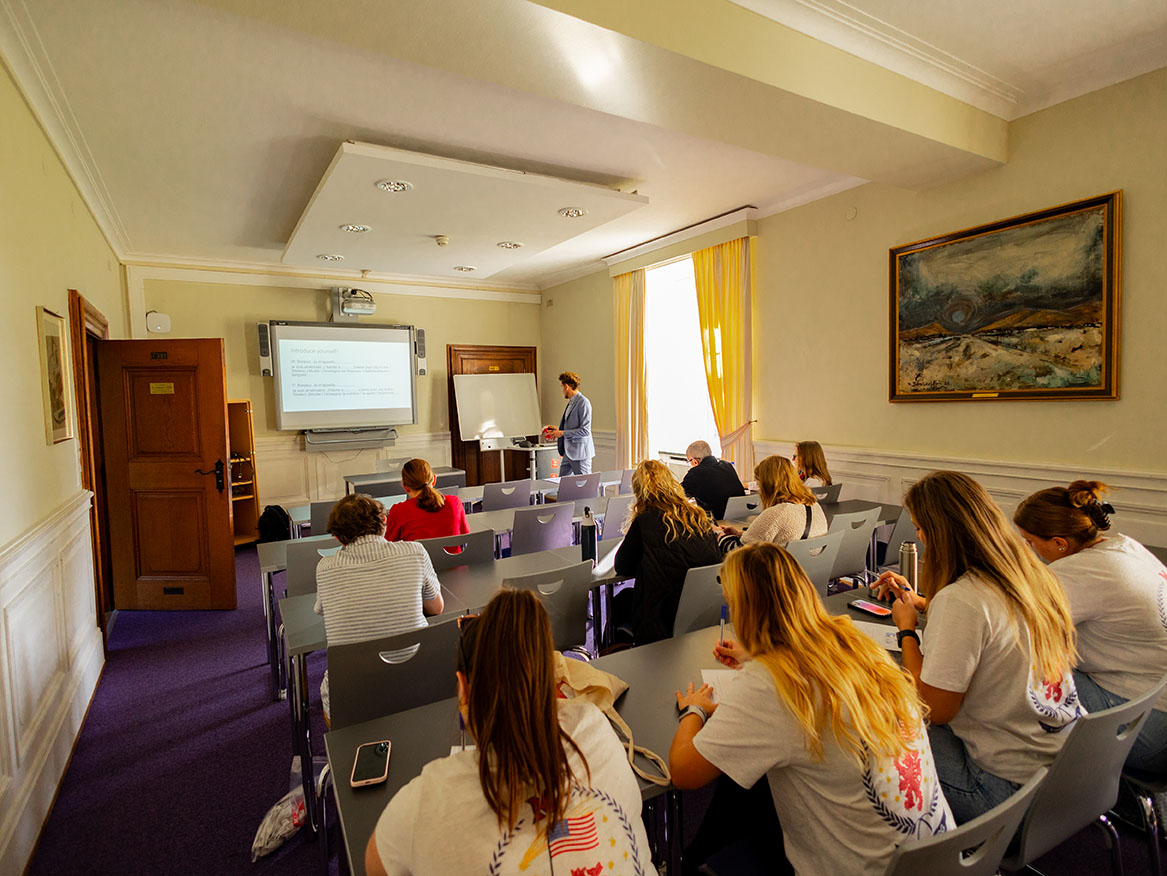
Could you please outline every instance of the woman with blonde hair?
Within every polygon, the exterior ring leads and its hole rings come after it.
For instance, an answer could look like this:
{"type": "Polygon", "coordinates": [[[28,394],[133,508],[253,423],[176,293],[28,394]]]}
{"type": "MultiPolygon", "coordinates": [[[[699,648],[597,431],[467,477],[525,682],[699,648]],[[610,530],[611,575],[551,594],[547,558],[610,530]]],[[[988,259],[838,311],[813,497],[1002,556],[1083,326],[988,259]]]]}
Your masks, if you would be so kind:
{"type": "Polygon", "coordinates": [[[983,488],[966,474],[938,470],[913,484],[904,501],[928,556],[920,571],[921,593],[913,592],[900,574],[886,572],[875,582],[882,592],[896,592],[893,616],[900,633],[903,667],[910,671],[931,714],[930,740],[945,794],[960,824],[1004,801],[1040,767],[1051,764],[1081,710],[1071,668],[1075,659],[1075,634],[1065,593],[1053,574],[1033,555],[983,488]],[[917,627],[919,610],[927,608],[926,648],[922,652],[917,627]]]}
{"type": "Polygon", "coordinates": [[[638,465],[632,476],[633,504],[631,508],[631,521],[615,558],[615,570],[618,574],[635,578],[630,621],[634,642],[642,644],[670,637],[684,580],[689,568],[719,563],[721,558],[713,526],[706,512],[688,499],[668,468],[661,461],[645,460],[638,465]]]}
{"type": "Polygon", "coordinates": [[[793,463],[797,470],[799,478],[808,486],[831,486],[833,482],[828,470],[824,453],[818,441],[801,441],[796,443],[793,463]]]}
{"type": "Polygon", "coordinates": [[[777,544],[749,545],[728,555],[720,579],[739,642],[720,641],[713,652],[720,662],[740,672],[711,699],[710,686],[675,693],[681,714],[669,756],[673,784],[683,789],[698,788],[725,775],[746,789],[765,776],[782,828],[787,858],[797,874],[882,873],[898,845],[948,830],[954,823],[934,768],[921,707],[911,677],[846,617],[830,616],[799,564],[777,544]]]}
{"type": "Polygon", "coordinates": [[[366,871],[372,876],[403,874],[422,876],[485,872],[598,873],[615,859],[623,865],[616,872],[655,875],[640,810],[641,796],[624,748],[606,717],[596,706],[581,699],[558,699],[550,621],[541,601],[530,591],[504,590],[495,595],[479,617],[462,617],[457,676],[459,711],[475,746],[427,764],[419,775],[393,797],[379,819],[366,851],[366,871]]]}
{"type": "MultiPolygon", "coordinates": [[[[773,455],[762,460],[754,469],[763,510],[744,532],[731,525],[722,526],[722,532],[731,538],[738,537],[743,544],[763,542],[785,543],[789,541],[825,535],[829,529],[826,517],[814,495],[801,481],[793,464],[785,457],[773,455]]],[[[723,548],[737,546],[731,541],[723,543],[723,548]]]]}
{"type": "MultiPolygon", "coordinates": [[[[1101,482],[1078,480],[1065,487],[1044,489],[1028,497],[1018,506],[1013,519],[1026,543],[1048,564],[1065,589],[1076,630],[1079,661],[1073,673],[1081,701],[1089,712],[1119,705],[1151,689],[1167,672],[1167,567],[1140,543],[1120,533],[1108,534],[1113,507],[1101,500],[1109,488],[1101,482]]],[[[1131,768],[1162,775],[1167,772],[1167,693],[1158,699],[1125,763],[1131,768]]]]}
{"type": "Polygon", "coordinates": [[[469,533],[469,528],[462,502],[455,496],[445,496],[435,488],[436,477],[429,463],[425,459],[415,458],[404,464],[401,471],[402,485],[409,498],[389,507],[385,536],[388,541],[410,541],[469,533]]]}

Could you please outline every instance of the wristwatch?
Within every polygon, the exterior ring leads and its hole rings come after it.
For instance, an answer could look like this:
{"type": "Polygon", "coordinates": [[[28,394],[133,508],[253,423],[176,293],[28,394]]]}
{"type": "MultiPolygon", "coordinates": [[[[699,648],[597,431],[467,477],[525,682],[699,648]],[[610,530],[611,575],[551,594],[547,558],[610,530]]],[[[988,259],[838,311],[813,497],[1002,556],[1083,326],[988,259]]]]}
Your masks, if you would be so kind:
{"type": "Polygon", "coordinates": [[[902,650],[902,644],[905,638],[910,638],[916,641],[918,646],[921,644],[921,640],[917,631],[913,629],[909,629],[905,630],[901,630],[897,632],[897,644],[902,650]]]}
{"type": "Polygon", "coordinates": [[[694,704],[690,704],[678,714],[678,723],[689,714],[701,716],[702,724],[708,721],[709,715],[701,706],[694,704]]]}

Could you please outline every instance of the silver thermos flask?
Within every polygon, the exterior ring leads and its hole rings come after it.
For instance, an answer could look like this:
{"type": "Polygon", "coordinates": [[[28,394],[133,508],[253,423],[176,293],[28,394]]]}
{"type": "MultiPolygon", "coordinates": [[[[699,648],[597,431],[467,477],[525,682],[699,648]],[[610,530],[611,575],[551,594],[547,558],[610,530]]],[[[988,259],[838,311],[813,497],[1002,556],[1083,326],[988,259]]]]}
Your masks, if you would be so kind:
{"type": "Polygon", "coordinates": [[[596,561],[597,528],[595,519],[590,508],[585,506],[583,518],[581,522],[580,539],[582,560],[596,561]]]}
{"type": "Polygon", "coordinates": [[[913,591],[917,590],[918,572],[918,555],[916,543],[912,541],[903,541],[900,546],[899,553],[900,574],[906,578],[913,591]]]}

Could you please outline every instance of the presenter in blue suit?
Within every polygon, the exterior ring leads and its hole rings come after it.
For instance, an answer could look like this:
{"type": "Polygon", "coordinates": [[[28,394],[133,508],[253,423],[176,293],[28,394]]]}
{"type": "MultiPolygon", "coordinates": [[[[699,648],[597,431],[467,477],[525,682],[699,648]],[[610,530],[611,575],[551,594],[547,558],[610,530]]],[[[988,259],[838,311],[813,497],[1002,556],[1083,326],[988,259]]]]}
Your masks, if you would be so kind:
{"type": "Polygon", "coordinates": [[[563,395],[568,401],[560,422],[558,430],[550,425],[545,426],[543,432],[545,439],[555,438],[561,458],[560,476],[591,473],[591,465],[594,454],[594,446],[591,433],[591,402],[579,391],[580,379],[577,373],[569,371],[559,374],[563,395]]]}

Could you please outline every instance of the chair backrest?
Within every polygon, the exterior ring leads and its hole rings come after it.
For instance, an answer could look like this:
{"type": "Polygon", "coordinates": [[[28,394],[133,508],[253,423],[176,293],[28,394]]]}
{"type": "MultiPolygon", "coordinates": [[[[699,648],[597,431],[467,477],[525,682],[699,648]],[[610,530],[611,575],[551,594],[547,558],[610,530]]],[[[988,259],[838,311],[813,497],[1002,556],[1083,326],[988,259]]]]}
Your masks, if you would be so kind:
{"type": "Polygon", "coordinates": [[[747,494],[749,495],[731,497],[727,500],[724,519],[734,521],[742,521],[751,516],[760,513],[762,509],[762,500],[758,494],[747,494]]]}
{"type": "Polygon", "coordinates": [[[602,473],[598,472],[592,474],[582,475],[562,475],[559,481],[556,501],[561,502],[595,498],[599,496],[599,483],[602,473]]]}
{"type": "Polygon", "coordinates": [[[292,597],[316,593],[316,568],[322,556],[320,551],[334,551],[341,545],[335,537],[317,540],[296,540],[288,543],[286,555],[286,578],[287,596],[292,597]]]}
{"type": "Polygon", "coordinates": [[[1073,724],[1021,826],[1016,846],[1010,849],[1003,864],[1007,870],[1018,870],[1093,822],[1116,804],[1123,764],[1156,700],[1167,684],[1165,676],[1148,692],[1119,706],[1081,716],[1073,724]]]}
{"type": "Polygon", "coordinates": [[[470,565],[494,561],[495,535],[493,530],[488,529],[465,534],[419,540],[419,544],[426,550],[436,571],[464,565],[470,565]]]}
{"type": "Polygon", "coordinates": [[[809,488],[816,498],[819,504],[834,504],[838,502],[842,484],[837,483],[827,486],[813,486],[809,488]]]}
{"type": "Polygon", "coordinates": [[[530,505],[532,480],[527,479],[498,483],[488,483],[484,485],[482,504],[482,512],[514,508],[526,507],[530,505]]]}
{"type": "Polygon", "coordinates": [[[409,632],[353,644],[329,646],[327,650],[330,703],[330,726],[335,730],[451,697],[456,691],[457,650],[459,631],[457,623],[438,623],[409,632]]]}
{"type": "Polygon", "coordinates": [[[399,477],[388,479],[356,485],[354,492],[377,497],[405,496],[405,490],[399,477]]]}
{"type": "Polygon", "coordinates": [[[717,580],[722,564],[688,568],[684,581],[673,627],[674,636],[719,624],[721,606],[725,603],[720,583],[717,580]]]}
{"type": "Polygon", "coordinates": [[[531,591],[540,598],[550,617],[553,639],[556,649],[562,650],[585,645],[588,595],[593,586],[591,560],[565,567],[503,580],[502,586],[531,591]]]}
{"type": "Polygon", "coordinates": [[[618,489],[618,495],[631,494],[632,492],[632,486],[631,482],[634,469],[623,470],[622,477],[618,489]]]}
{"type": "Polygon", "coordinates": [[[452,485],[448,486],[437,487],[438,492],[447,496],[456,496],[461,488],[457,485],[452,485]]]}
{"type": "Polygon", "coordinates": [[[573,542],[574,536],[573,520],[575,509],[574,502],[539,505],[515,510],[511,541],[511,555],[517,555],[570,546],[573,542]]]}
{"type": "Polygon", "coordinates": [[[1044,766],[1004,802],[985,813],[957,827],[921,840],[901,844],[893,855],[884,876],[995,876],[1009,843],[1048,771],[1044,766]]]}
{"type": "Polygon", "coordinates": [[[823,536],[787,542],[784,549],[799,563],[822,598],[828,596],[828,584],[831,579],[837,557],[844,538],[844,532],[829,533],[823,536]]]}
{"type": "Polygon", "coordinates": [[[327,533],[327,522],[332,509],[340,499],[329,499],[310,503],[310,525],[312,535],[322,535],[327,533]]]}
{"type": "Polygon", "coordinates": [[[918,536],[908,510],[904,508],[890,534],[888,542],[884,565],[898,565],[899,559],[899,551],[901,544],[905,541],[911,541],[916,543],[918,560],[923,558],[925,546],[918,536]]]}
{"type": "Polygon", "coordinates": [[[630,494],[610,497],[606,506],[603,520],[602,539],[608,539],[622,537],[625,532],[624,527],[629,508],[636,498],[630,494]]]}
{"type": "Polygon", "coordinates": [[[869,510],[835,515],[830,523],[829,532],[842,532],[844,537],[832,571],[832,578],[859,573],[866,570],[868,552],[881,509],[875,508],[869,510]]]}

